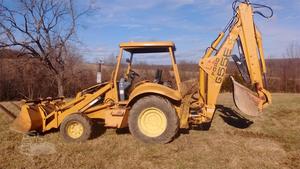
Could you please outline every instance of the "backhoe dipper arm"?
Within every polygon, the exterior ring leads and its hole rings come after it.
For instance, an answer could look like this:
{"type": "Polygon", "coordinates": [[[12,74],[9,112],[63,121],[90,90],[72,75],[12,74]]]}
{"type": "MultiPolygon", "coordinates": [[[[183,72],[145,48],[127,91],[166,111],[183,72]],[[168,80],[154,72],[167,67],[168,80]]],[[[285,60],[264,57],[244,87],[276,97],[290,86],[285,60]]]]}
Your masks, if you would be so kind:
{"type": "MultiPolygon", "coordinates": [[[[261,112],[263,106],[271,102],[271,95],[264,88],[262,73],[266,74],[266,69],[262,45],[262,41],[260,32],[257,29],[254,23],[253,16],[253,9],[249,3],[240,3],[235,16],[229,24],[228,29],[220,33],[219,36],[207,51],[204,56],[199,62],[200,70],[199,89],[200,95],[199,102],[202,107],[201,118],[199,118],[199,123],[206,122],[210,122],[215,112],[215,106],[226,72],[230,56],[231,58],[232,51],[237,41],[240,42],[242,53],[245,58],[246,64],[246,68],[248,71],[252,85],[254,85],[256,90],[254,94],[249,89],[245,89],[250,100],[254,100],[257,109],[261,112]],[[228,30],[225,40],[224,38],[227,30],[228,30]],[[215,56],[210,56],[215,52],[215,56]]],[[[247,110],[243,109],[247,115],[247,110]]]]}

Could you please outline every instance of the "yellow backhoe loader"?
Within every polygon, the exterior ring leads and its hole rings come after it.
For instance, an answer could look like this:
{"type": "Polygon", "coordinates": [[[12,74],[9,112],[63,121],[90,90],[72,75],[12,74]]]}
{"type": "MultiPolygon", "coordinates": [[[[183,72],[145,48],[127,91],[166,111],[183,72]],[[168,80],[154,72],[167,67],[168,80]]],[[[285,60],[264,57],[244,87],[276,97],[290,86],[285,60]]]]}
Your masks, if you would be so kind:
{"type": "Polygon", "coordinates": [[[84,141],[90,137],[92,130],[91,119],[104,121],[106,127],[124,128],[128,126],[133,136],[144,142],[151,143],[167,143],[173,140],[179,128],[188,128],[192,125],[198,125],[209,124],[212,120],[216,109],[215,105],[231,56],[236,63],[243,77],[253,88],[251,90],[241,85],[232,78],[234,89],[234,100],[237,107],[246,114],[256,116],[262,114],[262,109],[271,103],[271,95],[265,88],[265,80],[266,69],[261,34],[254,22],[253,15],[257,13],[266,17],[259,9],[266,6],[251,3],[247,1],[236,0],[233,5],[234,15],[224,30],[205,52],[204,56],[199,62],[199,80],[196,86],[188,87],[181,80],[174,53],[176,49],[173,42],[135,42],[121,43],[117,62],[110,81],[98,84],[82,91],[77,94],[75,99],[67,102],[62,98],[51,98],[25,101],[21,108],[20,114],[10,126],[13,130],[25,133],[35,131],[42,133],[58,127],[63,138],[68,141],[84,141]],[[170,57],[175,81],[175,85],[169,85],[163,82],[159,70],[155,80],[144,80],[133,84],[133,80],[140,75],[131,68],[134,55],[141,53],[168,53],[170,57]],[[124,65],[121,61],[125,52],[130,54],[127,60],[127,66],[124,76],[120,73],[124,65]],[[236,43],[241,56],[231,55],[236,43]],[[196,93],[186,91],[188,89],[195,89],[196,93]]]}

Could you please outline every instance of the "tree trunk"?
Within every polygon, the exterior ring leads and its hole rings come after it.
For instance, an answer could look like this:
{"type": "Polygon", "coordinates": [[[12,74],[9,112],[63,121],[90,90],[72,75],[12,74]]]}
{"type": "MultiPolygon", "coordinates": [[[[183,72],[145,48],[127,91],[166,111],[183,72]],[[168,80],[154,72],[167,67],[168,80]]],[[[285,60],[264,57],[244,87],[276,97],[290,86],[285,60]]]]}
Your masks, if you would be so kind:
{"type": "Polygon", "coordinates": [[[58,97],[63,96],[64,96],[63,80],[63,75],[64,74],[60,73],[56,75],[57,87],[58,97]]]}
{"type": "Polygon", "coordinates": [[[0,81],[0,100],[4,99],[3,96],[4,93],[3,90],[4,92],[3,87],[3,82],[4,76],[3,78],[4,74],[5,73],[1,73],[4,72],[2,70],[3,64],[1,58],[0,61],[0,78],[1,76],[0,81]]]}

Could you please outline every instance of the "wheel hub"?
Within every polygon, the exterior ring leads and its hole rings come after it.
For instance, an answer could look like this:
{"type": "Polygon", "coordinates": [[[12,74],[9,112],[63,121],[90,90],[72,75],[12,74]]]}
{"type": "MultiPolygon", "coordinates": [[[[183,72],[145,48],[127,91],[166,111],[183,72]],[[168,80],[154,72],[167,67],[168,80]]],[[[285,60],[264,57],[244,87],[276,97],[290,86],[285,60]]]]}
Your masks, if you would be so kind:
{"type": "Polygon", "coordinates": [[[164,113],[160,110],[156,108],[153,107],[145,109],[139,116],[138,121],[138,126],[141,132],[145,135],[149,137],[157,137],[159,136],[166,130],[167,126],[167,119],[164,113]]]}
{"type": "Polygon", "coordinates": [[[74,122],[70,122],[67,126],[67,132],[70,137],[74,139],[76,139],[82,136],[84,129],[83,130],[83,125],[80,123],[76,121],[72,121],[74,122]]]}

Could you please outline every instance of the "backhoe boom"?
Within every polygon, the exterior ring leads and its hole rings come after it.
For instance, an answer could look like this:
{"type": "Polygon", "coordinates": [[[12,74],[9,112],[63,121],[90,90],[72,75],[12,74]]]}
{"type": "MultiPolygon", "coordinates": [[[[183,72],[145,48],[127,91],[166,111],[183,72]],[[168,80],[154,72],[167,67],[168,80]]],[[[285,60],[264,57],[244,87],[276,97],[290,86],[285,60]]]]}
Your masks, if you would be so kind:
{"type": "MultiPolygon", "coordinates": [[[[238,41],[240,46],[241,58],[245,59],[246,63],[245,67],[248,73],[252,85],[254,85],[256,94],[252,93],[251,91],[236,85],[234,88],[239,91],[234,93],[236,105],[245,113],[251,115],[256,115],[260,113],[263,107],[271,102],[271,97],[268,91],[264,89],[263,78],[262,73],[266,74],[266,69],[262,44],[261,34],[256,28],[253,17],[253,10],[250,4],[245,2],[240,4],[234,17],[229,25],[227,34],[225,31],[220,33],[218,37],[206,53],[199,63],[200,69],[200,80],[199,84],[200,96],[199,100],[200,104],[204,104],[199,120],[198,118],[199,123],[211,121],[215,111],[215,106],[223,80],[224,80],[229,60],[231,56],[234,46],[238,41]],[[257,107],[254,113],[252,108],[250,113],[249,108],[245,108],[241,107],[241,99],[244,102],[254,102],[257,107]],[[245,91],[249,96],[248,98],[240,98],[238,95],[245,91]],[[216,56],[212,56],[214,52],[216,56]],[[225,34],[226,34],[226,38],[224,40],[225,34]]],[[[238,83],[236,82],[232,84],[238,83]]]]}

